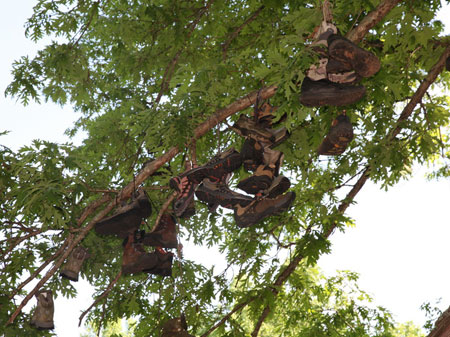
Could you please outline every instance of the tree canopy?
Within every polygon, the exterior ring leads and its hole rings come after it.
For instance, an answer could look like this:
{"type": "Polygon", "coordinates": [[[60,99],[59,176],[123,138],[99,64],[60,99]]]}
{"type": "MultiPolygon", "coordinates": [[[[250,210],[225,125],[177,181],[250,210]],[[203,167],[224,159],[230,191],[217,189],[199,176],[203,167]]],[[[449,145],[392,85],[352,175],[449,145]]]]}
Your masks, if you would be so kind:
{"type": "MultiPolygon", "coordinates": [[[[332,17],[341,34],[374,54],[381,60],[381,69],[375,76],[362,80],[367,92],[360,102],[344,107],[356,134],[347,151],[337,157],[319,157],[316,151],[336,115],[344,108],[328,106],[313,109],[299,103],[300,85],[306,70],[319,59],[310,47],[312,33],[322,20],[321,1],[265,0],[261,1],[39,0],[26,24],[26,36],[35,41],[50,35],[54,40],[33,58],[24,56],[13,64],[14,79],[5,92],[26,104],[31,100],[50,100],[62,105],[70,104],[81,116],[67,133],[87,132],[82,146],[36,141],[15,152],[0,144],[0,169],[1,218],[0,238],[1,272],[0,322],[7,336],[30,330],[30,315],[20,311],[41,287],[49,288],[58,296],[77,296],[74,284],[59,277],[59,270],[74,248],[81,244],[91,253],[80,273],[96,290],[96,299],[85,317],[96,326],[131,317],[137,318],[134,336],[156,336],[164,321],[185,313],[191,334],[202,336],[396,336],[388,313],[381,308],[368,308],[366,295],[357,289],[353,273],[324,280],[313,267],[321,254],[328,252],[333,231],[344,231],[352,221],[345,212],[368,179],[388,188],[411,173],[412,164],[436,163],[435,177],[446,177],[450,174],[449,97],[435,88],[450,88],[450,74],[443,69],[450,54],[450,37],[442,36],[443,24],[435,19],[441,1],[386,0],[332,1],[332,17]],[[220,208],[212,214],[205,205],[197,201],[195,216],[177,221],[179,238],[207,247],[217,246],[228,264],[225,270],[208,269],[201,262],[184,259],[180,248],[170,277],[120,274],[122,251],[120,238],[96,235],[94,224],[113,212],[119,203],[128,200],[139,185],[149,194],[153,211],[143,227],[149,231],[175,197],[168,180],[184,172],[186,162],[201,165],[230,146],[240,149],[244,139],[231,130],[241,113],[249,115],[258,97],[278,107],[276,114],[291,136],[276,148],[285,154],[282,168],[297,196],[291,209],[243,230],[235,225],[232,213],[220,208]],[[35,287],[25,291],[26,286],[39,279],[35,287]]],[[[231,186],[250,174],[241,169],[233,173],[231,186]]]]}

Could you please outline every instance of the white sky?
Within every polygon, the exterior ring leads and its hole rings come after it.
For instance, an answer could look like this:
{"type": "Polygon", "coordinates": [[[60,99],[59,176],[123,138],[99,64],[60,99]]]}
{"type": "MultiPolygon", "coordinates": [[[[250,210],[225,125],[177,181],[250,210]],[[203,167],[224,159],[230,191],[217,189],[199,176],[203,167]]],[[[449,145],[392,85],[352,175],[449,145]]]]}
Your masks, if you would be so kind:
{"type": "MultiPolygon", "coordinates": [[[[333,275],[336,270],[349,270],[360,273],[360,287],[374,297],[376,304],[386,307],[400,323],[411,320],[420,325],[424,323],[424,313],[418,309],[422,303],[442,298],[441,309],[447,308],[450,303],[450,268],[445,264],[449,257],[448,242],[450,235],[449,204],[450,180],[425,181],[423,169],[418,169],[410,181],[403,181],[387,192],[382,191],[374,184],[368,182],[356,198],[357,204],[350,207],[347,213],[355,219],[356,227],[347,229],[346,234],[336,233],[331,237],[332,253],[320,259],[319,265],[327,275],[333,275]]],[[[79,116],[69,107],[62,108],[51,103],[31,104],[25,107],[2,94],[12,78],[10,74],[12,62],[24,55],[34,55],[43,44],[37,44],[25,39],[23,24],[32,12],[33,0],[9,1],[0,2],[0,44],[2,48],[0,55],[0,131],[11,130],[9,135],[0,137],[0,143],[16,150],[21,146],[30,144],[32,139],[42,139],[58,142],[70,141],[63,134],[79,116]]],[[[57,336],[76,337],[84,330],[77,327],[80,310],[86,309],[92,302],[88,284],[82,281],[74,284],[80,292],[76,300],[56,299],[55,322],[57,336]]],[[[445,23],[450,15],[448,4],[439,18],[445,23]]],[[[204,252],[196,250],[192,256],[204,257],[204,252]]],[[[183,250],[187,256],[191,247],[186,244],[183,250]]],[[[26,308],[31,308],[35,303],[31,300],[26,308]]],[[[450,33],[450,23],[446,33],[450,33]]],[[[79,136],[75,142],[81,141],[79,136]]]]}

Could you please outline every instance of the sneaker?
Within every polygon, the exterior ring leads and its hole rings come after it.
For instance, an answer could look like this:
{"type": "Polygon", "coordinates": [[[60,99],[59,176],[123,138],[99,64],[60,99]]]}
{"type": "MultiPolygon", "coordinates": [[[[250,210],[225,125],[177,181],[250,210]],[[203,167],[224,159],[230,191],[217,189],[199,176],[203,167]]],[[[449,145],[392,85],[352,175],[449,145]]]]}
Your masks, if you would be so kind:
{"type": "Polygon", "coordinates": [[[354,137],[353,133],[353,129],[352,125],[348,116],[344,115],[339,115],[333,122],[327,135],[320,145],[317,151],[319,155],[338,155],[343,153],[346,149],[348,145],[354,137]]]}
{"type": "Polygon", "coordinates": [[[244,227],[248,227],[259,222],[268,216],[278,214],[290,208],[290,207],[295,199],[295,192],[288,192],[285,194],[277,197],[273,199],[267,198],[260,199],[256,199],[251,203],[244,207],[237,205],[234,209],[234,217],[237,225],[242,228],[244,227]]]}
{"type": "Polygon", "coordinates": [[[153,253],[149,253],[157,259],[157,263],[153,266],[148,268],[144,268],[142,271],[150,274],[159,275],[164,277],[168,276],[172,276],[172,263],[174,255],[173,253],[169,252],[165,252],[164,250],[160,249],[156,249],[153,253]]]}
{"type": "Polygon", "coordinates": [[[54,329],[53,314],[54,316],[54,302],[52,296],[52,290],[40,290],[34,295],[37,299],[37,305],[32,317],[30,324],[34,327],[40,330],[49,330],[54,329]]]}
{"type": "Polygon", "coordinates": [[[268,198],[273,199],[287,191],[290,187],[290,180],[286,177],[282,175],[276,176],[269,188],[264,191],[263,190],[263,195],[268,198]]]}
{"type": "Polygon", "coordinates": [[[132,233],[138,229],[141,223],[143,218],[148,218],[151,214],[151,205],[147,194],[141,187],[132,199],[130,203],[120,207],[115,214],[100,221],[95,224],[95,231],[100,235],[116,235],[125,239],[130,233],[132,233]]]}
{"type": "Polygon", "coordinates": [[[334,59],[343,62],[350,63],[353,69],[362,77],[370,77],[379,71],[380,67],[380,60],[372,53],[359,47],[349,40],[342,36],[335,34],[328,37],[328,53],[331,59],[334,59]]]}
{"type": "Polygon", "coordinates": [[[72,281],[77,282],[79,273],[83,263],[85,259],[89,258],[89,252],[84,248],[78,245],[71,253],[67,262],[64,267],[60,273],[60,276],[68,279],[72,281]]]}
{"type": "Polygon", "coordinates": [[[176,229],[176,220],[173,216],[168,213],[164,213],[156,227],[149,233],[145,234],[142,240],[142,244],[149,246],[168,248],[177,248],[178,245],[176,229]]]}
{"type": "Polygon", "coordinates": [[[256,122],[245,115],[241,114],[237,122],[232,127],[235,132],[244,137],[251,138],[264,144],[270,147],[275,147],[289,137],[289,133],[285,127],[281,127],[275,130],[274,129],[266,128],[256,122]]]}
{"type": "Polygon", "coordinates": [[[256,194],[263,190],[268,189],[271,185],[274,178],[274,174],[276,169],[275,165],[260,165],[255,171],[253,175],[243,180],[238,183],[237,187],[242,190],[249,194],[256,194]]]}
{"type": "Polygon", "coordinates": [[[195,214],[194,195],[195,188],[197,187],[197,184],[190,182],[187,176],[178,176],[170,179],[169,183],[170,187],[178,192],[177,198],[173,202],[172,207],[176,216],[179,217],[188,218],[195,214]]]}
{"type": "Polygon", "coordinates": [[[191,183],[198,184],[202,182],[202,180],[207,178],[213,181],[220,181],[226,175],[230,173],[239,168],[242,164],[242,158],[239,152],[238,152],[232,147],[226,151],[221,153],[217,155],[205,165],[194,168],[186,172],[179,176],[180,180],[185,176],[191,183]]]}
{"type": "Polygon", "coordinates": [[[226,208],[232,208],[236,205],[246,206],[252,202],[253,198],[233,191],[229,188],[227,184],[221,183],[212,183],[209,179],[205,179],[201,185],[200,185],[195,193],[196,197],[200,200],[208,204],[208,205],[213,204],[219,205],[226,208]]]}
{"type": "Polygon", "coordinates": [[[264,160],[264,149],[262,144],[258,141],[254,139],[250,138],[246,138],[243,145],[241,150],[241,154],[243,162],[244,169],[247,171],[256,171],[257,167],[263,164],[264,160]]]}
{"type": "Polygon", "coordinates": [[[325,105],[340,106],[352,104],[358,101],[364,97],[366,90],[364,86],[357,86],[334,83],[327,80],[313,81],[307,77],[305,77],[301,86],[301,90],[300,101],[303,105],[312,107],[315,106],[321,106],[325,105]]]}

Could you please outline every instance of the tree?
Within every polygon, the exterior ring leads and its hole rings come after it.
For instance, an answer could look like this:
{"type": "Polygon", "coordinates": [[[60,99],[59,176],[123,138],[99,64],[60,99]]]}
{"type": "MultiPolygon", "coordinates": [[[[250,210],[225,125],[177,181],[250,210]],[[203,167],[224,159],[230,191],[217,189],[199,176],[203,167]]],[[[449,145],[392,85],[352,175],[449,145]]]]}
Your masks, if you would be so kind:
{"type": "MultiPolygon", "coordinates": [[[[147,336],[166,319],[185,313],[194,333],[207,337],[219,328],[232,336],[239,332],[237,327],[228,323],[235,313],[248,312],[249,321],[245,333],[256,337],[272,315],[306,315],[289,305],[291,286],[305,265],[313,266],[321,254],[329,250],[329,237],[352,221],[344,214],[368,179],[378,182],[387,188],[410,174],[412,164],[439,160],[436,175],[448,175],[449,152],[447,96],[430,96],[429,89],[435,85],[448,87],[450,78],[443,70],[450,53],[450,38],[439,36],[443,23],[433,20],[441,1],[401,1],[397,0],[333,1],[333,16],[339,30],[351,40],[376,54],[383,65],[375,76],[363,81],[368,93],[363,100],[345,108],[355,127],[356,137],[344,154],[325,161],[315,151],[340,108],[333,107],[309,108],[299,104],[299,85],[306,70],[317,58],[308,46],[309,36],[322,19],[321,1],[145,1],[39,0],[26,24],[26,34],[34,41],[48,35],[56,39],[32,59],[25,56],[13,65],[14,80],[5,92],[24,102],[43,99],[73,106],[82,116],[68,134],[84,130],[88,136],[80,147],[38,141],[15,152],[0,146],[2,168],[0,172],[1,214],[2,297],[0,323],[7,326],[7,333],[28,331],[29,317],[20,310],[43,285],[64,296],[75,296],[75,290],[68,281],[59,278],[58,269],[81,240],[91,255],[81,273],[96,288],[97,298],[88,314],[88,319],[98,324],[115,321],[121,317],[139,316],[135,336],[147,336]],[[149,194],[154,211],[144,228],[150,229],[174,196],[168,185],[169,178],[183,172],[186,160],[203,165],[214,154],[233,145],[238,149],[244,140],[229,129],[241,113],[247,113],[258,97],[278,106],[277,116],[288,115],[283,124],[290,130],[290,138],[276,148],[285,153],[283,170],[290,178],[297,197],[291,210],[244,230],[236,228],[231,214],[219,210],[217,214],[210,214],[205,206],[197,202],[197,215],[188,220],[180,220],[179,235],[200,244],[219,247],[231,269],[235,270],[248,281],[237,289],[230,288],[230,280],[224,271],[218,272],[180,257],[174,262],[174,278],[148,277],[144,275],[120,277],[120,239],[97,236],[92,229],[95,223],[110,213],[119,202],[129,199],[134,189],[141,184],[149,194]],[[24,291],[24,287],[38,277],[40,282],[30,291],[24,291]]],[[[241,169],[233,175],[233,185],[247,174],[241,169]]]]}

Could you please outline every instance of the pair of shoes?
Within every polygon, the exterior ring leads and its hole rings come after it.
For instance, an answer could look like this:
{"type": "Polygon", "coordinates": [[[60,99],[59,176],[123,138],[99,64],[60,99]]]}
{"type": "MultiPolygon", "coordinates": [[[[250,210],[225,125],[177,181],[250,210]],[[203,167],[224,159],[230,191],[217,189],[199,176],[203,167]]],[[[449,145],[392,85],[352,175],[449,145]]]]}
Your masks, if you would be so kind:
{"type": "Polygon", "coordinates": [[[319,155],[339,155],[343,153],[346,149],[348,145],[354,137],[352,125],[348,116],[342,114],[333,120],[332,125],[327,135],[322,142],[319,147],[317,151],[319,155]]]}
{"type": "Polygon", "coordinates": [[[303,105],[310,106],[321,106],[326,105],[341,106],[355,103],[361,99],[365,94],[365,87],[361,85],[358,86],[352,85],[363,77],[370,77],[380,70],[380,61],[375,55],[359,47],[347,39],[337,34],[330,34],[327,39],[327,46],[328,46],[326,62],[321,62],[320,68],[311,68],[304,80],[301,87],[300,101],[303,105]]]}
{"type": "Polygon", "coordinates": [[[72,281],[77,282],[82,265],[85,259],[89,258],[90,254],[88,252],[85,248],[81,246],[77,246],[71,253],[66,264],[64,266],[60,273],[60,276],[68,279],[72,281]]]}
{"type": "Polygon", "coordinates": [[[32,317],[30,324],[40,330],[49,330],[54,329],[53,314],[54,316],[54,304],[52,296],[52,290],[40,290],[34,295],[37,299],[37,305],[32,317]]]}
{"type": "Polygon", "coordinates": [[[153,252],[150,253],[146,252],[143,246],[143,237],[139,230],[134,234],[130,234],[125,240],[123,245],[122,272],[124,274],[134,274],[143,272],[165,276],[171,276],[173,254],[170,252],[166,252],[160,248],[158,248],[153,252]]]}
{"type": "Polygon", "coordinates": [[[150,201],[146,192],[140,187],[137,192],[133,196],[130,203],[122,206],[116,211],[116,213],[96,223],[95,228],[96,233],[100,235],[116,235],[122,238],[126,238],[130,233],[134,233],[140,226],[143,219],[150,217],[152,210],[150,201]]]}

